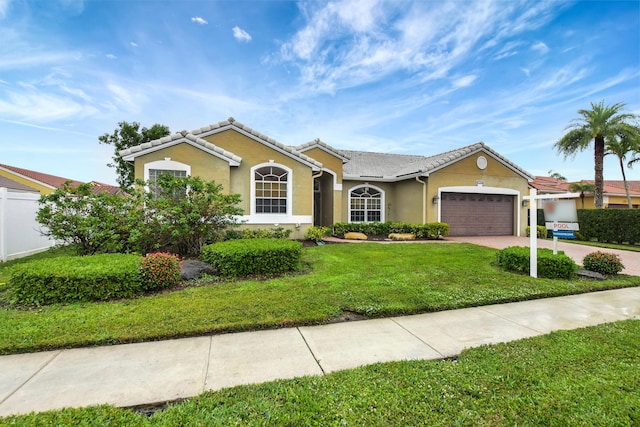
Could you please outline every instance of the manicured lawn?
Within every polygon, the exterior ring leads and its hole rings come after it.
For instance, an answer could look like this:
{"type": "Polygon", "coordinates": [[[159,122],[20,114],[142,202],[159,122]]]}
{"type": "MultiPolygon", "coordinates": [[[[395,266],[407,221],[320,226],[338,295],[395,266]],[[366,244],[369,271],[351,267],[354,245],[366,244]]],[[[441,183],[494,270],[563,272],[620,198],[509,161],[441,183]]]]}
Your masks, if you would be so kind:
{"type": "Polygon", "coordinates": [[[128,410],[105,406],[57,411],[0,419],[4,425],[29,426],[121,426],[365,426],[405,426],[410,425],[445,426],[640,426],[640,320],[629,320],[577,330],[563,331],[505,344],[487,346],[464,351],[456,361],[418,361],[385,363],[335,373],[320,377],[307,377],[209,392],[157,412],[150,417],[128,410]]]}
{"type": "Polygon", "coordinates": [[[559,239],[559,241],[563,242],[583,245],[588,246],[603,248],[623,250],[638,252],[640,252],[640,245],[619,244],[611,243],[604,243],[593,241],[583,241],[575,239],[559,239]]]}
{"type": "Polygon", "coordinates": [[[132,342],[165,338],[321,323],[347,312],[356,312],[371,317],[379,317],[442,310],[640,285],[640,277],[624,276],[602,282],[579,279],[565,280],[536,279],[502,271],[493,265],[496,250],[469,244],[445,243],[383,245],[374,243],[329,245],[304,249],[303,258],[307,269],[306,273],[266,280],[253,280],[217,283],[129,300],[106,302],[48,306],[31,310],[22,310],[4,306],[0,307],[0,355],[49,349],[132,342]]]}

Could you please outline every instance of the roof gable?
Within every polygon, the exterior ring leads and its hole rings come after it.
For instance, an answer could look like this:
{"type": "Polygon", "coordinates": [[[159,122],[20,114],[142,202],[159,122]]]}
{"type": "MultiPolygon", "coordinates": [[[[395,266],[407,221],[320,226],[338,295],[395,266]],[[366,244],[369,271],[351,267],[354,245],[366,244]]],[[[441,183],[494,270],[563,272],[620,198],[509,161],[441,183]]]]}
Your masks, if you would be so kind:
{"type": "Polygon", "coordinates": [[[238,132],[287,156],[295,160],[305,164],[316,170],[322,169],[322,163],[300,152],[293,147],[281,143],[241,123],[231,117],[227,120],[216,123],[191,131],[191,134],[203,137],[226,131],[231,129],[238,132]]]}
{"type": "Polygon", "coordinates": [[[534,177],[526,171],[499,154],[483,143],[474,144],[431,156],[392,154],[376,153],[344,150],[344,153],[351,159],[345,164],[344,175],[346,179],[357,179],[364,178],[388,181],[395,181],[417,176],[426,176],[463,159],[481,152],[493,158],[529,181],[533,181],[534,177]]]}
{"type": "Polygon", "coordinates": [[[186,143],[202,150],[226,161],[232,166],[239,166],[242,160],[242,158],[209,142],[186,131],[183,131],[178,133],[154,140],[123,150],[119,152],[120,156],[126,161],[131,161],[140,156],[182,143],[186,143]]]}
{"type": "Polygon", "coordinates": [[[84,183],[83,182],[48,174],[3,164],[0,164],[0,168],[8,172],[25,179],[52,189],[57,189],[70,180],[72,188],[84,183]]]}
{"type": "Polygon", "coordinates": [[[343,163],[348,162],[349,158],[344,151],[341,151],[336,149],[322,141],[318,137],[314,140],[309,142],[295,147],[296,150],[302,153],[306,152],[315,148],[317,148],[343,161],[343,163]]]}

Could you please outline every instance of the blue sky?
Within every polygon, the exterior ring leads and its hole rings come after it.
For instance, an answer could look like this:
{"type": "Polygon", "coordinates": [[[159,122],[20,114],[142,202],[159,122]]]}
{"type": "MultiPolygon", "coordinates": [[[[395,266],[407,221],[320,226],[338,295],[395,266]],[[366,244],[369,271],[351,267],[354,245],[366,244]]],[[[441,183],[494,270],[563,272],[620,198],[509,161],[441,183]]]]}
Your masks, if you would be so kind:
{"type": "MultiPolygon", "coordinates": [[[[169,126],[172,132],[196,129],[231,117],[285,144],[298,145],[318,138],[339,149],[430,155],[482,141],[534,175],[546,175],[550,169],[572,180],[593,179],[592,150],[566,161],[552,149],[580,108],[589,108],[591,102],[627,103],[626,112],[640,114],[640,1],[537,2],[527,1],[393,1],[361,0],[296,2],[292,1],[0,0],[0,162],[84,181],[95,180],[115,184],[115,172],[107,166],[114,149],[97,143],[100,135],[113,132],[119,121],[136,121],[147,127],[157,123],[169,126]]],[[[614,158],[605,160],[605,179],[621,179],[619,167],[614,158]]],[[[640,179],[640,167],[628,172],[628,179],[640,179]]]]}

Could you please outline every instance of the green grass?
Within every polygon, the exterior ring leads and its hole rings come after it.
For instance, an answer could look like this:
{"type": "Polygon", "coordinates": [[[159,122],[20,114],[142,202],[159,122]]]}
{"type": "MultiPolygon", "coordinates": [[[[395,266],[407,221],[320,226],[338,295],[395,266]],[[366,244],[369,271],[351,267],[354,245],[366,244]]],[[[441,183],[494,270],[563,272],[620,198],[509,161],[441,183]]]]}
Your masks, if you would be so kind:
{"type": "Polygon", "coordinates": [[[345,312],[355,312],[371,317],[379,317],[435,311],[640,285],[640,277],[623,276],[607,281],[537,279],[502,271],[493,265],[497,250],[468,244],[446,243],[388,245],[365,243],[356,245],[328,245],[303,250],[303,261],[309,272],[267,280],[232,281],[201,286],[129,300],[47,306],[28,311],[0,305],[0,354],[19,353],[61,348],[133,342],[207,334],[322,323],[345,312]]]}
{"type": "Polygon", "coordinates": [[[464,351],[456,361],[419,361],[384,363],[334,373],[320,377],[307,377],[232,388],[211,392],[171,405],[149,417],[135,412],[106,405],[80,409],[69,409],[0,419],[4,425],[29,426],[120,426],[386,426],[638,426],[640,420],[640,320],[630,320],[571,331],[561,331],[538,337],[464,351]]]}
{"type": "Polygon", "coordinates": [[[612,249],[619,250],[624,250],[636,252],[640,252],[640,245],[619,244],[611,243],[603,243],[595,241],[585,241],[574,239],[558,239],[562,242],[578,244],[582,245],[595,247],[612,249]]]}

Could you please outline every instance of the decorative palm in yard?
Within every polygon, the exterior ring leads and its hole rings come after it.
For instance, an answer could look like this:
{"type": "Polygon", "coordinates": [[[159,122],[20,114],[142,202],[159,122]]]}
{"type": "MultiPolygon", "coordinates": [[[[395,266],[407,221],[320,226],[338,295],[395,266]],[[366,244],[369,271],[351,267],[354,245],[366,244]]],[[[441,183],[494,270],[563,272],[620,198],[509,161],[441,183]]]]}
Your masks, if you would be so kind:
{"type": "MultiPolygon", "coordinates": [[[[631,198],[626,177],[624,161],[628,155],[632,155],[633,152],[639,149],[640,145],[637,133],[635,137],[624,136],[609,140],[605,142],[605,155],[613,154],[618,158],[623,180],[628,206],[628,208],[632,208],[631,198]]],[[[633,159],[628,163],[633,163],[633,159]]]]}
{"type": "Polygon", "coordinates": [[[603,207],[603,162],[605,154],[605,142],[613,142],[621,139],[631,141],[638,141],[640,131],[637,125],[629,123],[638,119],[637,115],[629,113],[621,113],[626,104],[619,103],[608,106],[602,101],[597,104],[591,103],[591,110],[582,109],[577,112],[582,116],[573,120],[567,129],[572,129],[553,145],[565,158],[574,156],[578,152],[587,149],[593,139],[594,143],[594,160],[595,182],[594,197],[595,207],[599,209],[603,207]]]}

